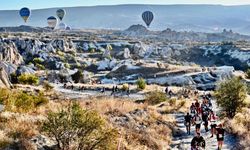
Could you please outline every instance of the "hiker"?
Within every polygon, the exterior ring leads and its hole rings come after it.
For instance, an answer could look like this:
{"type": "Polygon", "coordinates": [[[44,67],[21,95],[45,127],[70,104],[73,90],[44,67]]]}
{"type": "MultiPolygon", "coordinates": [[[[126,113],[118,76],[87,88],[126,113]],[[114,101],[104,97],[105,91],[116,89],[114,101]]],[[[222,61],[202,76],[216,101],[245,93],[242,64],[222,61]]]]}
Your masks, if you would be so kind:
{"type": "Polygon", "coordinates": [[[169,90],[168,95],[169,93],[170,99],[172,97],[174,93],[173,94],[172,90],[169,90]]]}
{"type": "Polygon", "coordinates": [[[67,84],[65,82],[63,86],[64,88],[65,90],[67,88],[67,84]]]}
{"type": "Polygon", "coordinates": [[[210,114],[209,118],[211,126],[211,135],[212,133],[211,138],[212,138],[215,133],[215,130],[217,125],[216,121],[217,123],[217,117],[213,111],[211,111],[210,114]]]}
{"type": "Polygon", "coordinates": [[[191,150],[200,150],[200,148],[201,148],[205,149],[206,143],[204,139],[200,134],[200,133],[199,131],[193,139],[192,138],[191,145],[191,150]]]}
{"type": "Polygon", "coordinates": [[[168,87],[165,88],[165,93],[168,94],[168,87]]]}
{"type": "Polygon", "coordinates": [[[111,97],[115,92],[115,86],[113,86],[112,88],[111,97]]]}
{"type": "Polygon", "coordinates": [[[223,128],[222,124],[220,124],[219,124],[217,129],[216,127],[216,132],[218,144],[218,150],[221,150],[223,145],[224,140],[224,136],[225,130],[223,128]]]}
{"type": "Polygon", "coordinates": [[[184,118],[185,120],[185,124],[187,132],[187,134],[191,135],[189,134],[191,134],[190,131],[191,125],[192,117],[188,112],[187,114],[184,118]]]}
{"type": "Polygon", "coordinates": [[[106,90],[104,86],[101,91],[101,93],[105,93],[105,89],[106,90]]]}
{"type": "Polygon", "coordinates": [[[196,111],[194,103],[192,103],[192,105],[190,107],[190,112],[192,117],[194,117],[196,113],[196,111]]]}
{"type": "Polygon", "coordinates": [[[209,113],[209,109],[204,109],[202,112],[202,120],[204,123],[205,131],[208,132],[209,131],[208,126],[208,121],[209,113]]]}
{"type": "Polygon", "coordinates": [[[118,86],[116,84],[115,91],[115,92],[119,92],[118,86]]]}
{"type": "Polygon", "coordinates": [[[202,120],[198,113],[197,113],[193,119],[194,125],[195,123],[196,133],[197,133],[201,132],[200,131],[202,120]]]}
{"type": "Polygon", "coordinates": [[[198,100],[199,99],[194,100],[196,101],[195,104],[196,112],[199,113],[200,113],[200,104],[198,100]]]}
{"type": "Polygon", "coordinates": [[[130,88],[128,86],[127,92],[128,93],[126,93],[129,98],[130,94],[130,88]]]}

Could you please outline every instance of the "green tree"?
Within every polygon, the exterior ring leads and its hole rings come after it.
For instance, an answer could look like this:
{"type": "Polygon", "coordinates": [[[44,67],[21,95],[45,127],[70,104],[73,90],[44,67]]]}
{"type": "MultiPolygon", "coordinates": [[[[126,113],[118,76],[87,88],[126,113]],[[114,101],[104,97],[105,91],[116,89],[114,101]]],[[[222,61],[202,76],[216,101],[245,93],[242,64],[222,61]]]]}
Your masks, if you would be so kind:
{"type": "Polygon", "coordinates": [[[143,78],[139,78],[136,83],[137,84],[137,88],[140,90],[144,90],[146,87],[146,82],[143,78]]]}
{"type": "Polygon", "coordinates": [[[219,84],[218,88],[215,92],[215,96],[217,100],[217,104],[221,107],[226,116],[230,118],[233,118],[236,114],[238,112],[246,105],[245,101],[247,94],[247,88],[245,84],[237,77],[233,77],[235,78],[230,79],[219,84]]]}
{"type": "Polygon", "coordinates": [[[52,137],[57,141],[57,145],[59,149],[64,150],[74,149],[81,150],[105,149],[113,149],[116,144],[116,140],[118,134],[116,130],[108,127],[105,121],[94,111],[86,110],[82,109],[78,103],[74,102],[75,103],[69,105],[66,109],[59,110],[58,112],[50,112],[47,117],[47,120],[43,124],[42,128],[48,135],[52,137]]]}
{"type": "Polygon", "coordinates": [[[76,83],[78,83],[83,79],[83,75],[82,71],[78,70],[76,73],[71,76],[73,81],[76,83]]]}

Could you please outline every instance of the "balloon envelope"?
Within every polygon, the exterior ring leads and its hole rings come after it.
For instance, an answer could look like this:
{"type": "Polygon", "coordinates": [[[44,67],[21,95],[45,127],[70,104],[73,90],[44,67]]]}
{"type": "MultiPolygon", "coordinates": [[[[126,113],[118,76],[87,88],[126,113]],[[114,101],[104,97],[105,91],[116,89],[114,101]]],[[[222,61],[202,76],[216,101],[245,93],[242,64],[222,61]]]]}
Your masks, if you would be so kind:
{"type": "Polygon", "coordinates": [[[71,27],[67,26],[66,29],[67,30],[71,30],[71,27]]]}
{"type": "Polygon", "coordinates": [[[146,24],[147,26],[148,27],[149,27],[154,18],[154,16],[152,12],[150,11],[145,11],[144,13],[143,11],[142,18],[146,24]]]}
{"type": "Polygon", "coordinates": [[[27,21],[31,14],[31,10],[29,8],[25,7],[23,8],[19,11],[19,15],[22,17],[25,22],[27,22],[27,21]]]}
{"type": "Polygon", "coordinates": [[[60,30],[65,30],[67,26],[65,23],[60,23],[58,27],[59,27],[60,30]]]}
{"type": "Polygon", "coordinates": [[[62,20],[64,17],[66,13],[67,12],[63,9],[58,9],[56,13],[59,19],[62,21],[62,20]]]}
{"type": "Polygon", "coordinates": [[[56,27],[58,21],[56,17],[52,16],[48,18],[47,17],[47,22],[49,27],[53,29],[56,27]]]}

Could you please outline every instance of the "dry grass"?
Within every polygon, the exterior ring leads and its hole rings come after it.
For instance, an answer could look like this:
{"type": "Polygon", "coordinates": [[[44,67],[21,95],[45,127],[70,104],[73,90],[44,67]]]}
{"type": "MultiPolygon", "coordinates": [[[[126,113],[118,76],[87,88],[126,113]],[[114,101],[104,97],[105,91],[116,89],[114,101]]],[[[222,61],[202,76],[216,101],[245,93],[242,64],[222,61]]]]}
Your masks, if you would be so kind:
{"type": "Polygon", "coordinates": [[[250,131],[249,133],[250,127],[250,119],[249,115],[250,113],[250,109],[248,108],[244,108],[241,113],[236,114],[236,116],[232,119],[227,119],[227,117],[224,121],[226,122],[224,124],[226,129],[230,132],[236,134],[240,139],[240,148],[244,148],[242,149],[249,148],[250,146],[250,142],[249,144],[250,136],[250,131]]]}
{"type": "MultiPolygon", "coordinates": [[[[175,120],[171,115],[166,114],[164,115],[159,113],[159,107],[155,106],[149,106],[145,104],[139,104],[132,101],[128,99],[99,97],[94,97],[96,98],[87,99],[79,101],[79,102],[83,108],[97,111],[99,113],[108,120],[111,125],[116,127],[120,132],[120,148],[130,150],[140,150],[151,149],[149,150],[167,149],[167,146],[171,144],[172,130],[175,120]],[[112,117],[118,117],[130,114],[130,113],[136,110],[142,110],[146,111],[147,115],[146,117],[137,116],[133,118],[135,122],[131,121],[127,127],[117,125],[113,122],[111,120],[112,117]],[[140,125],[145,123],[146,129],[140,130],[136,129],[136,125],[140,125]]],[[[64,101],[54,100],[56,101],[51,101],[47,104],[39,107],[34,110],[24,114],[23,113],[3,112],[0,114],[0,140],[0,146],[4,147],[5,146],[10,144],[15,140],[19,141],[19,146],[24,149],[34,149],[34,145],[30,141],[31,138],[37,135],[40,135],[40,124],[45,118],[49,111],[56,111],[68,105],[71,101],[63,100],[64,101]],[[3,137],[5,138],[1,138],[1,134],[3,137]]],[[[176,102],[176,106],[180,107],[179,110],[183,109],[179,106],[185,106],[186,104],[181,105],[181,101],[176,102]]]]}

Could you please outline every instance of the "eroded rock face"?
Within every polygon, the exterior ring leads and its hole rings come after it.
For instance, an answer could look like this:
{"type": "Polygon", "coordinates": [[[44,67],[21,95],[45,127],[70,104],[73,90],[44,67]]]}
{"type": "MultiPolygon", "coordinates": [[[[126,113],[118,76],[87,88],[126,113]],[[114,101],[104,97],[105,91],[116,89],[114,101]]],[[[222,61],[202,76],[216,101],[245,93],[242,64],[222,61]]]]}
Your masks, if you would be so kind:
{"type": "Polygon", "coordinates": [[[14,42],[13,42],[9,40],[0,40],[0,61],[5,62],[11,63],[17,65],[21,64],[23,62],[23,58],[22,57],[19,53],[16,46],[15,46],[14,42]]]}
{"type": "Polygon", "coordinates": [[[54,49],[56,49],[60,50],[64,52],[72,51],[76,51],[76,49],[74,43],[73,44],[72,40],[68,39],[70,40],[58,39],[53,40],[51,41],[51,45],[52,45],[54,49]]]}
{"type": "Polygon", "coordinates": [[[146,54],[148,46],[144,44],[141,42],[139,43],[137,43],[134,45],[133,52],[135,56],[135,57],[144,58],[146,54]]]}
{"type": "Polygon", "coordinates": [[[206,72],[199,72],[191,74],[186,74],[174,76],[170,76],[162,77],[154,79],[149,79],[148,82],[150,83],[154,83],[163,85],[180,86],[191,86],[200,90],[213,90],[216,88],[216,84],[220,81],[231,78],[233,75],[234,67],[224,66],[222,67],[218,67],[213,70],[206,72]]]}
{"type": "Polygon", "coordinates": [[[9,79],[9,77],[4,67],[2,66],[0,66],[0,87],[3,88],[11,88],[12,85],[9,79]]]}

